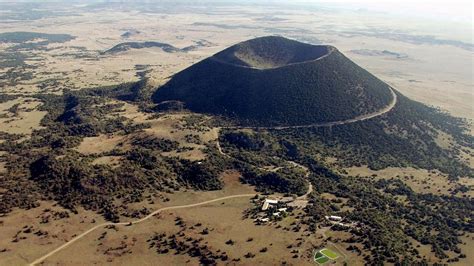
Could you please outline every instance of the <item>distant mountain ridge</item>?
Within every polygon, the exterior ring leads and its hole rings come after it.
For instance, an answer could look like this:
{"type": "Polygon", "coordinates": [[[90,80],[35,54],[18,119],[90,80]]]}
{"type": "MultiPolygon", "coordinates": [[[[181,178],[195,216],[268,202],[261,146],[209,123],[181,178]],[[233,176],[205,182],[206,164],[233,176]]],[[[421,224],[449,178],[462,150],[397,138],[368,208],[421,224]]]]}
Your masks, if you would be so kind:
{"type": "Polygon", "coordinates": [[[291,125],[300,125],[343,120],[352,118],[377,111],[390,104],[393,99],[389,86],[348,59],[334,47],[321,45],[311,45],[280,37],[271,36],[257,38],[234,45],[178,73],[166,84],[158,89],[152,97],[156,103],[170,100],[183,102],[187,108],[193,111],[229,117],[237,120],[242,125],[272,126],[291,125]]]}

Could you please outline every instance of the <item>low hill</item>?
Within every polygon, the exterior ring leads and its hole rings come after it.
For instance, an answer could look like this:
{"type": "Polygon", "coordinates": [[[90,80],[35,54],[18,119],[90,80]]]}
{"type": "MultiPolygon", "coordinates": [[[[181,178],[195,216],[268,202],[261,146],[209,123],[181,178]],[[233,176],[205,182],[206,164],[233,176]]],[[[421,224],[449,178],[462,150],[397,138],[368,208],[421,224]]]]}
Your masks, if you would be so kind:
{"type": "Polygon", "coordinates": [[[351,61],[332,46],[311,45],[280,37],[262,37],[240,43],[226,49],[178,73],[166,84],[157,90],[152,99],[157,103],[170,100],[183,102],[187,108],[193,111],[225,116],[236,119],[242,125],[270,126],[281,125],[300,125],[345,120],[375,112],[387,106],[394,100],[389,86],[351,61]]]}
{"type": "Polygon", "coordinates": [[[131,49],[140,49],[157,47],[162,49],[164,51],[169,53],[176,52],[180,51],[181,50],[169,44],[165,43],[150,41],[146,41],[148,42],[126,42],[118,44],[111,48],[101,53],[104,54],[115,54],[121,52],[127,51],[131,49]]]}

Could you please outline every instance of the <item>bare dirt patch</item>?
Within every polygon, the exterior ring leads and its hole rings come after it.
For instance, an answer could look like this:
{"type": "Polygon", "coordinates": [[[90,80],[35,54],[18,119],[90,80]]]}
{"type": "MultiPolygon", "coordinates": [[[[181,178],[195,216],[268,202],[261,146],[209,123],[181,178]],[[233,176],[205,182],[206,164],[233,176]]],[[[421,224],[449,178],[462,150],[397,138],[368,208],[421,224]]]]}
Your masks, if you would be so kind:
{"type": "Polygon", "coordinates": [[[0,217],[0,250],[6,250],[0,253],[0,264],[5,265],[24,265],[36,258],[39,257],[73,237],[77,232],[81,232],[93,226],[94,224],[103,222],[101,216],[93,212],[78,208],[78,214],[74,214],[50,202],[42,202],[39,207],[28,210],[17,209],[8,214],[8,216],[0,217]]]}
{"type": "Polygon", "coordinates": [[[30,98],[23,98],[21,97],[16,99],[2,103],[0,103],[0,131],[5,132],[11,134],[20,134],[31,135],[34,129],[41,129],[40,123],[43,118],[47,112],[43,111],[39,111],[38,108],[42,103],[36,99],[30,98]]]}
{"type": "Polygon", "coordinates": [[[75,149],[79,152],[86,155],[99,153],[111,151],[116,148],[123,148],[125,141],[125,136],[117,135],[105,135],[103,134],[96,137],[88,137],[84,138],[80,145],[75,149]]]}

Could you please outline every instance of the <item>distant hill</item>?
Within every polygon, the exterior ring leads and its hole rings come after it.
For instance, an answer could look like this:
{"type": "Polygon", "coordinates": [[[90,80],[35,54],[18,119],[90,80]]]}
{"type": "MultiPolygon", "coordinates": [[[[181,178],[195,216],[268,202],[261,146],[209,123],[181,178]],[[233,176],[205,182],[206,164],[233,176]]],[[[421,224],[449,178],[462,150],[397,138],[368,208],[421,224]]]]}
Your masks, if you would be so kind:
{"type": "Polygon", "coordinates": [[[166,84],[158,89],[152,97],[156,103],[172,100],[184,102],[185,107],[193,111],[225,116],[236,119],[242,125],[272,126],[277,125],[300,125],[343,120],[375,112],[389,105],[393,98],[389,86],[354,63],[333,47],[307,44],[284,38],[272,36],[257,38],[234,45],[178,73],[166,84]]]}
{"type": "Polygon", "coordinates": [[[126,42],[118,44],[111,48],[103,52],[102,54],[113,54],[130,50],[131,49],[139,49],[157,47],[162,49],[163,51],[171,53],[180,51],[181,50],[169,44],[165,43],[149,41],[145,42],[126,42]]]}
{"type": "Polygon", "coordinates": [[[125,31],[122,35],[121,33],[121,37],[127,39],[125,38],[129,38],[133,36],[138,35],[141,33],[139,30],[133,29],[132,29],[125,31]]]}

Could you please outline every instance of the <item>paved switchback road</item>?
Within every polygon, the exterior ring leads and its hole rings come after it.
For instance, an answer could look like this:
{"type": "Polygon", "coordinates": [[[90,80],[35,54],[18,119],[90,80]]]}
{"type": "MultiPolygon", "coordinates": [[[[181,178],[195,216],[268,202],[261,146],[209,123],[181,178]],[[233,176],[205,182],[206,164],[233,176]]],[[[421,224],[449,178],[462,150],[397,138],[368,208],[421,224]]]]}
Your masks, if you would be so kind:
{"type": "Polygon", "coordinates": [[[390,103],[385,107],[375,112],[358,116],[350,119],[329,122],[325,122],[312,124],[303,125],[285,126],[270,126],[266,127],[266,126],[259,127],[255,126],[256,127],[248,126],[236,126],[220,127],[220,129],[264,129],[273,130],[296,129],[300,128],[323,127],[329,127],[333,126],[349,124],[353,123],[368,120],[380,116],[389,112],[393,109],[397,102],[397,96],[393,88],[389,87],[389,89],[392,95],[392,99],[390,103]]]}

